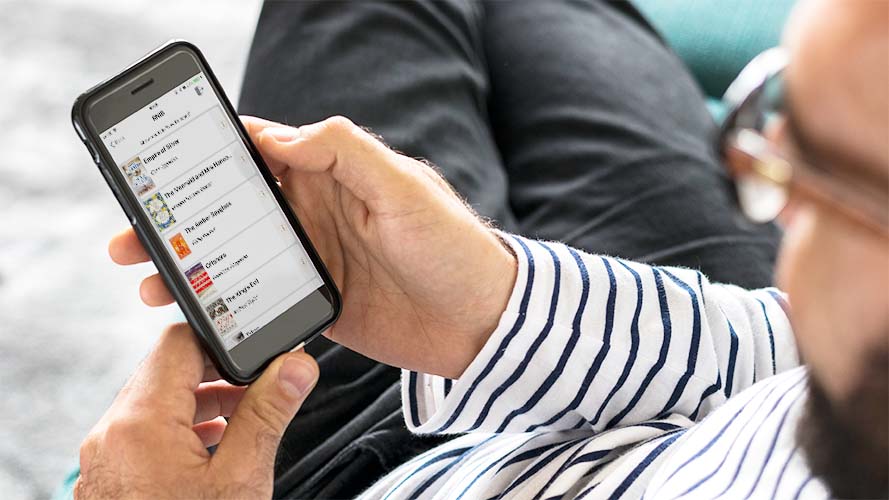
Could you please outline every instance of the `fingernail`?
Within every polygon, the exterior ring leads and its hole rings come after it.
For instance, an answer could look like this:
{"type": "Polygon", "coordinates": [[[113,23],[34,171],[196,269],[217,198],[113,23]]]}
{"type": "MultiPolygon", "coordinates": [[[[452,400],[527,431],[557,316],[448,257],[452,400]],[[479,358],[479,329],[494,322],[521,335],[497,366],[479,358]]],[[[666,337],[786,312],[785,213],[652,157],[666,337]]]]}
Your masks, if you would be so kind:
{"type": "Polygon", "coordinates": [[[263,130],[262,133],[271,136],[276,142],[289,142],[295,140],[298,136],[298,129],[293,127],[271,127],[263,130]]]}
{"type": "Polygon", "coordinates": [[[301,398],[306,395],[309,390],[316,379],[316,372],[307,362],[294,358],[288,358],[282,364],[279,370],[278,375],[279,380],[282,387],[287,393],[296,398],[301,398]]]}

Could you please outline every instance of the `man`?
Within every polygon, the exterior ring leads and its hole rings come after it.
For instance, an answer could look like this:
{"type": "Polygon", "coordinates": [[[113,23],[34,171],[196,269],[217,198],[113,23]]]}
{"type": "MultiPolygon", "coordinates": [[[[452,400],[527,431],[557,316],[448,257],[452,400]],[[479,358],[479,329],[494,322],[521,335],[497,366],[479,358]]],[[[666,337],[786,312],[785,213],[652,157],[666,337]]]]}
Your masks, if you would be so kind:
{"type": "MultiPolygon", "coordinates": [[[[246,71],[240,106],[242,113],[288,123],[310,123],[341,114],[383,136],[395,150],[431,161],[461,196],[482,216],[492,219],[501,230],[564,242],[584,251],[663,265],[680,265],[699,269],[715,281],[757,288],[771,284],[779,237],[774,225],[755,225],[736,215],[730,183],[712,147],[713,124],[701,94],[685,68],[628,2],[603,2],[598,0],[385,2],[267,1],[263,7],[246,71]]],[[[405,426],[401,410],[399,371],[321,338],[307,347],[325,375],[283,436],[275,469],[275,496],[347,498],[356,495],[399,464],[444,441],[449,436],[411,434],[405,426]]]]}
{"type": "MultiPolygon", "coordinates": [[[[406,423],[417,432],[466,433],[396,468],[365,492],[367,496],[488,498],[493,496],[760,497],[879,497],[887,495],[887,398],[889,345],[889,232],[885,208],[889,199],[889,95],[889,18],[883,2],[810,2],[796,14],[787,38],[790,63],[785,73],[785,120],[760,126],[772,114],[755,85],[730,122],[721,145],[736,170],[744,212],[762,217],[784,204],[756,205],[751,189],[790,196],[778,280],[793,302],[793,334],[785,312],[789,307],[779,292],[716,285],[692,270],[655,267],[586,254],[560,244],[537,242],[491,231],[454,194],[446,183],[426,165],[395,153],[345,119],[333,119],[295,129],[256,119],[244,120],[343,291],[345,312],[328,337],[372,358],[405,368],[403,390],[406,423]],[[810,369],[797,367],[796,341],[810,369]]],[[[253,497],[271,493],[273,460],[279,437],[318,378],[317,366],[303,353],[282,354],[248,390],[209,381],[197,344],[183,325],[171,328],[82,446],[79,494],[253,497]],[[219,443],[213,456],[204,448],[219,443]]],[[[148,260],[129,231],[112,242],[112,254],[121,262],[148,260]]],[[[147,303],[165,303],[171,299],[156,278],[142,287],[147,303]]]]}

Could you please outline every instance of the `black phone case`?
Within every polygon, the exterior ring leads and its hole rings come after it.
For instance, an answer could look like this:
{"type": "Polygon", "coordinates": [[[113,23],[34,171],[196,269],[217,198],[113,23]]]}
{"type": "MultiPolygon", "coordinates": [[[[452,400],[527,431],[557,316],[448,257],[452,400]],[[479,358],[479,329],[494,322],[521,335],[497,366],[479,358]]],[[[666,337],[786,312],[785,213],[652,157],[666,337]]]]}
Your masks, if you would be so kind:
{"type": "Polygon", "coordinates": [[[319,336],[337,320],[342,311],[342,298],[330,274],[286,200],[278,185],[249,136],[202,53],[195,45],[183,40],[171,40],[141,58],[116,75],[100,83],[77,97],[72,108],[72,120],[75,131],[90,153],[96,165],[108,184],[133,227],[140,241],[153,260],[166,285],[181,308],[187,320],[221,376],[232,384],[243,385],[254,381],[277,355],[292,349],[301,343],[307,344],[319,336]],[[241,373],[230,361],[225,349],[204,317],[200,305],[178,279],[179,270],[162,248],[156,248],[150,229],[150,222],[140,207],[132,206],[130,198],[126,195],[127,185],[121,185],[114,175],[108,172],[116,169],[114,161],[99,147],[100,139],[86,126],[85,105],[96,93],[118,83],[174,49],[184,49],[190,51],[200,62],[201,68],[219,95],[224,110],[235,125],[247,149],[274,195],[277,201],[325,284],[333,310],[331,318],[302,338],[297,338],[282,351],[270,353],[266,361],[251,373],[241,373]]]}

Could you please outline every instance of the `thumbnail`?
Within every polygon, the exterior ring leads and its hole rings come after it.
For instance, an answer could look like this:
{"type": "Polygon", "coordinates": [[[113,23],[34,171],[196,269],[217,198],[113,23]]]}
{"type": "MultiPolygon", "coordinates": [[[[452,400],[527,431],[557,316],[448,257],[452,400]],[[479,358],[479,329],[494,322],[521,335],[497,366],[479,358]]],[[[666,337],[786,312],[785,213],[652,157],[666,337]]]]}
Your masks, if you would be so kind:
{"type": "Polygon", "coordinates": [[[191,286],[200,299],[206,296],[215,292],[212,280],[202,264],[198,263],[186,271],[185,274],[191,286]]]}
{"type": "Polygon", "coordinates": [[[222,298],[220,298],[205,307],[208,314],[213,321],[220,335],[230,332],[238,326],[232,314],[224,303],[222,298]]]}
{"type": "Polygon", "coordinates": [[[127,162],[121,167],[137,196],[142,196],[155,188],[155,184],[152,178],[144,171],[141,159],[137,156],[127,162]]]}
{"type": "Polygon", "coordinates": [[[143,203],[159,230],[162,232],[172,226],[176,221],[172,213],[166,204],[161,194],[160,193],[156,193],[143,202],[143,203]]]}
{"type": "Polygon", "coordinates": [[[172,246],[180,260],[191,254],[190,248],[184,238],[182,233],[177,233],[169,240],[172,246]]]}

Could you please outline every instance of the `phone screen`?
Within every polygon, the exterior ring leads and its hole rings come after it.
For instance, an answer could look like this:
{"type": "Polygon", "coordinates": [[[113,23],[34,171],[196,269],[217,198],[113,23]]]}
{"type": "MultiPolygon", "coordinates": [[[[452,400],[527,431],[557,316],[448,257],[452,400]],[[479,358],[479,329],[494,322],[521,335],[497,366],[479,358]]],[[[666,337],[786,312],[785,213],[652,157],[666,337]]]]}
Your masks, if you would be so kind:
{"type": "Polygon", "coordinates": [[[226,349],[230,350],[322,286],[324,282],[286,218],[203,72],[199,71],[137,111],[98,134],[151,223],[151,229],[159,235],[167,251],[189,284],[192,293],[226,349]]]}

